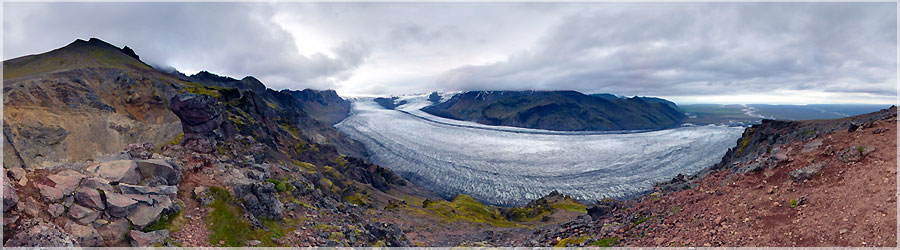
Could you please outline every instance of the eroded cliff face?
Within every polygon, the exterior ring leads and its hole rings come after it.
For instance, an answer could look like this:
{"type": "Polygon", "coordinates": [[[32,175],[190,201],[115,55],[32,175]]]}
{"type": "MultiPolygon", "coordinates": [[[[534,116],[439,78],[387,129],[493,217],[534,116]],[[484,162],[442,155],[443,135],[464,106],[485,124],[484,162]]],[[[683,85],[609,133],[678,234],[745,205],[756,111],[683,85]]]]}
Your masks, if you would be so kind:
{"type": "Polygon", "coordinates": [[[111,45],[96,39],[89,41],[77,41],[63,48],[43,54],[14,59],[4,62],[4,122],[3,126],[4,142],[4,165],[9,167],[42,168],[65,162],[92,159],[104,154],[117,151],[131,143],[146,142],[161,144],[181,133],[178,119],[167,109],[166,100],[177,92],[178,81],[153,69],[111,45]]]}

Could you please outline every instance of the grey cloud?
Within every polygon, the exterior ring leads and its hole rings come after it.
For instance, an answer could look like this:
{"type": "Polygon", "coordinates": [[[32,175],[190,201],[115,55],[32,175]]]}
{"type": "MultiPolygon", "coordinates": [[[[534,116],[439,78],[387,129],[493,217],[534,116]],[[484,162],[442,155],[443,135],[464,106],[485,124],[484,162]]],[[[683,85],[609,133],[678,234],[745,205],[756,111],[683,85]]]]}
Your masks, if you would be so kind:
{"type": "Polygon", "coordinates": [[[573,89],[586,92],[610,92],[629,95],[680,95],[752,93],[761,91],[814,89],[819,91],[860,92],[891,96],[896,95],[896,6],[892,3],[868,4],[811,3],[793,4],[709,4],[626,4],[618,11],[589,11],[564,18],[562,23],[543,36],[538,47],[510,57],[506,60],[495,64],[466,66],[451,70],[442,75],[439,81],[450,90],[491,89],[573,89]],[[847,67],[847,62],[859,62],[847,67]]]}
{"type": "Polygon", "coordinates": [[[294,42],[303,42],[304,37],[295,37],[272,22],[270,18],[278,10],[271,5],[244,3],[55,3],[49,4],[11,3],[4,8],[5,15],[21,15],[14,22],[4,18],[4,28],[8,31],[4,37],[4,56],[43,52],[60,46],[77,38],[98,37],[119,46],[130,46],[145,60],[154,65],[184,65],[195,70],[206,70],[239,78],[248,75],[253,75],[265,82],[270,88],[336,88],[338,82],[347,78],[350,72],[364,62],[370,51],[366,44],[348,41],[335,48],[333,58],[322,54],[300,55],[294,42]],[[38,33],[29,31],[40,30],[41,38],[24,35],[38,33]],[[14,12],[34,8],[34,12],[18,14],[14,12]],[[19,49],[31,49],[25,53],[19,49]]]}

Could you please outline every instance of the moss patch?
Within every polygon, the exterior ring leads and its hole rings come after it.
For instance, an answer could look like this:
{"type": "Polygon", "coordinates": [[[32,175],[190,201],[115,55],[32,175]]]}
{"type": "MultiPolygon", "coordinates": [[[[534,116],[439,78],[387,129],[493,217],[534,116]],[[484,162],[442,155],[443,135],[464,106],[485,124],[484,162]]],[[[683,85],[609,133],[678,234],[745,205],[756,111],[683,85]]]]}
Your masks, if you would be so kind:
{"type": "Polygon", "coordinates": [[[584,242],[588,240],[589,236],[581,236],[583,237],[574,238],[570,237],[562,240],[557,243],[554,247],[565,247],[569,244],[579,244],[584,242]]]}
{"type": "Polygon", "coordinates": [[[215,200],[209,205],[214,209],[206,218],[209,234],[209,243],[214,246],[218,245],[219,241],[225,241],[224,246],[238,247],[244,246],[248,236],[252,232],[250,222],[243,220],[242,216],[243,212],[240,207],[235,205],[235,201],[229,192],[223,188],[219,187],[210,187],[209,191],[215,200]]]}
{"type": "Polygon", "coordinates": [[[602,247],[611,247],[617,245],[619,241],[619,237],[612,237],[610,238],[605,238],[594,242],[589,245],[595,246],[602,247]]]}
{"type": "Polygon", "coordinates": [[[504,227],[521,227],[522,225],[506,220],[501,214],[499,209],[495,207],[485,205],[468,195],[460,194],[454,198],[452,202],[448,202],[443,200],[428,202],[427,204],[423,203],[424,209],[432,213],[445,218],[450,221],[463,220],[475,223],[486,223],[493,226],[504,227]]]}

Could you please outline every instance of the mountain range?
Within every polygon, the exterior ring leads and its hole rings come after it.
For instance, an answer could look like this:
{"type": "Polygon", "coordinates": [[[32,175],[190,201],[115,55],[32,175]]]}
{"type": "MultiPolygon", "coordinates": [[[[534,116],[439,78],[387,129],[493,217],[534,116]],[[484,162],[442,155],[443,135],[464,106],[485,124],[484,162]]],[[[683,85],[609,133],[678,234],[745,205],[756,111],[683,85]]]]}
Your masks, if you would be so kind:
{"type": "Polygon", "coordinates": [[[648,130],[678,127],[686,117],[675,104],[663,99],[641,97],[619,98],[610,94],[600,95],[587,95],[574,91],[470,91],[454,95],[449,100],[423,108],[422,111],[441,117],[475,122],[488,125],[497,125],[550,130],[573,131],[595,130],[600,131],[623,130],[648,130]]]}

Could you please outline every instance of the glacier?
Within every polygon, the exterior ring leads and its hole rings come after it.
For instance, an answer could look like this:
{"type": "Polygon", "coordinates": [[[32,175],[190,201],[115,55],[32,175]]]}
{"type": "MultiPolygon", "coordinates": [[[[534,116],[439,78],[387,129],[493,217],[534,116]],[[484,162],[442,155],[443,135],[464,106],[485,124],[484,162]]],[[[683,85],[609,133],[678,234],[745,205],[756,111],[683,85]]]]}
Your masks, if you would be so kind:
{"type": "Polygon", "coordinates": [[[340,131],[364,144],[371,154],[370,160],[374,163],[391,169],[413,183],[427,188],[448,199],[460,193],[470,195],[487,204],[506,206],[521,205],[550,193],[555,190],[583,201],[628,197],[651,189],[655,183],[669,180],[678,174],[693,174],[718,162],[741,135],[745,128],[722,126],[689,126],[657,131],[585,132],[567,132],[486,125],[437,117],[418,110],[431,103],[423,95],[403,97],[408,102],[394,110],[385,109],[369,98],[352,99],[351,115],[334,126],[340,131]]]}

